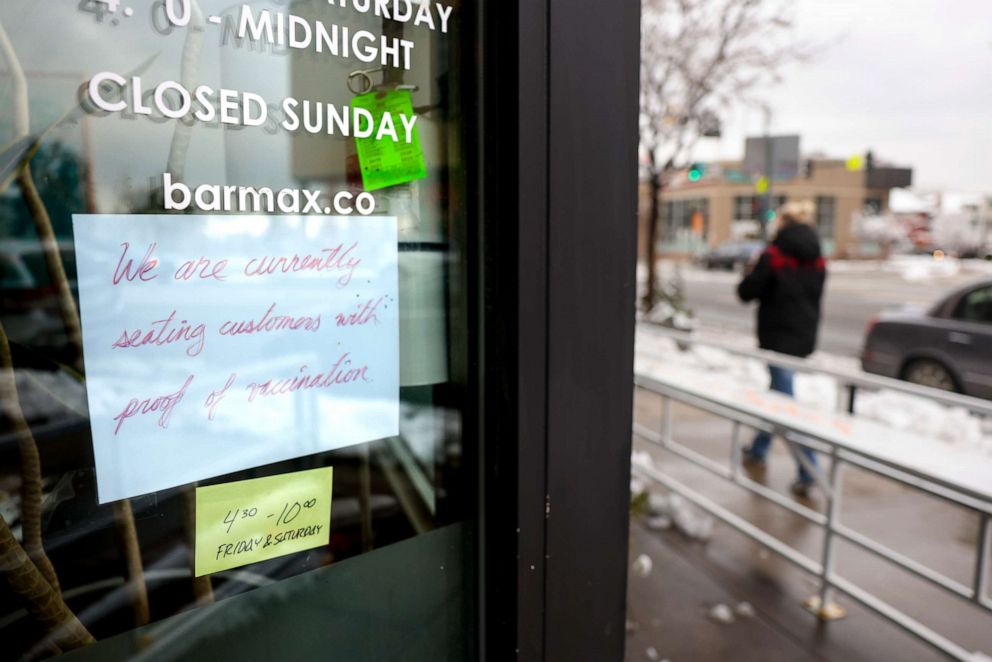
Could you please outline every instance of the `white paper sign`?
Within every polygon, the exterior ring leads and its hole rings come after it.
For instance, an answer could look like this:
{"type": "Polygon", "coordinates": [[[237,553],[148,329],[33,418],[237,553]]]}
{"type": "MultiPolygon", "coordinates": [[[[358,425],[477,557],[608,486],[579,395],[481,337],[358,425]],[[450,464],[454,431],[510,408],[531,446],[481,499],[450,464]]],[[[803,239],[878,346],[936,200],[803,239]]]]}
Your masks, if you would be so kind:
{"type": "Polygon", "coordinates": [[[75,215],[74,225],[88,392],[100,503],[112,501],[235,471],[398,434],[399,351],[397,285],[397,225],[395,217],[335,217],[168,215],[75,215]]]}

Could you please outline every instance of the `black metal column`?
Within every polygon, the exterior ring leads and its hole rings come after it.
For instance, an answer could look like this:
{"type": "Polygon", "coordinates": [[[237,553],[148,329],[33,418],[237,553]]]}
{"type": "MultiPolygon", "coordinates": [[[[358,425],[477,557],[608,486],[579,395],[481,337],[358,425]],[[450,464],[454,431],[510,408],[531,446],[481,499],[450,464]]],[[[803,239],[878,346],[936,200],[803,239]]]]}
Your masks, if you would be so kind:
{"type": "Polygon", "coordinates": [[[483,3],[481,59],[483,103],[481,210],[483,273],[482,414],[484,502],[483,516],[484,646],[489,660],[621,660],[623,655],[627,554],[636,233],[639,4],[636,0],[608,3],[585,0],[529,0],[515,4],[483,3]]]}
{"type": "Polygon", "coordinates": [[[550,27],[549,256],[548,295],[548,423],[545,660],[619,660],[623,658],[628,528],[635,282],[639,52],[639,2],[628,0],[607,3],[591,0],[551,0],[550,27]]]}

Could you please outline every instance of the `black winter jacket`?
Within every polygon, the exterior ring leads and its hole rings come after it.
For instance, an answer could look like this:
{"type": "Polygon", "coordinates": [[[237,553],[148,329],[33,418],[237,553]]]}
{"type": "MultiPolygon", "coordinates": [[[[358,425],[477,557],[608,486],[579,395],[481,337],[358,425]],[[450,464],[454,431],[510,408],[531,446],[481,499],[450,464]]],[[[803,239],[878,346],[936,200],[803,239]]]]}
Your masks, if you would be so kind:
{"type": "Polygon", "coordinates": [[[820,306],[826,275],[825,265],[816,231],[807,225],[793,224],[783,228],[762,254],[753,269],[738,285],[738,295],[743,302],[758,300],[757,324],[759,344],[761,348],[801,357],[811,354],[815,348],[820,315],[820,306]]]}

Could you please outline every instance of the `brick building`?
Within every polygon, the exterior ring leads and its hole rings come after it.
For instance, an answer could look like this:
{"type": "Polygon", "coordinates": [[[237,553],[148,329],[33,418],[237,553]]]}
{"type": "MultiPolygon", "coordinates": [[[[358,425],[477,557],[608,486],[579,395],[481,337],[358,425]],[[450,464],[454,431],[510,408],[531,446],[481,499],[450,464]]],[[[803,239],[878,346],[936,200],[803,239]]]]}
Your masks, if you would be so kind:
{"type": "MultiPolygon", "coordinates": [[[[700,164],[690,179],[688,170],[676,173],[667,180],[660,200],[658,237],[662,254],[692,255],[729,240],[743,233],[755,231],[763,210],[764,196],[757,192],[755,183],[743,173],[739,160],[700,164]]],[[[810,158],[803,161],[803,166],[796,177],[775,181],[773,186],[774,206],[778,208],[786,199],[810,199],[816,204],[816,224],[827,255],[837,257],[856,257],[864,252],[856,236],[853,220],[856,213],[870,208],[878,212],[888,211],[890,189],[911,185],[912,169],[881,166],[851,168],[845,159],[810,158]]],[[[648,182],[641,182],[642,231],[646,226],[649,192],[648,182]]]]}

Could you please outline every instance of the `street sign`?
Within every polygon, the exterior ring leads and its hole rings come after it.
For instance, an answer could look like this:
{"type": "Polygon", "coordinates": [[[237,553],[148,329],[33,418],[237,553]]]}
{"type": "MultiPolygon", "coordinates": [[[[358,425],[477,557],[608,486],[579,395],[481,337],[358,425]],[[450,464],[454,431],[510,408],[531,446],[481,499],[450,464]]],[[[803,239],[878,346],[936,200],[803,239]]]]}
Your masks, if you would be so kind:
{"type": "Polygon", "coordinates": [[[774,180],[785,180],[794,178],[798,176],[800,167],[800,135],[785,135],[783,136],[757,137],[750,137],[746,139],[745,148],[745,156],[743,166],[744,172],[752,179],[762,176],[769,176],[774,180]]]}

